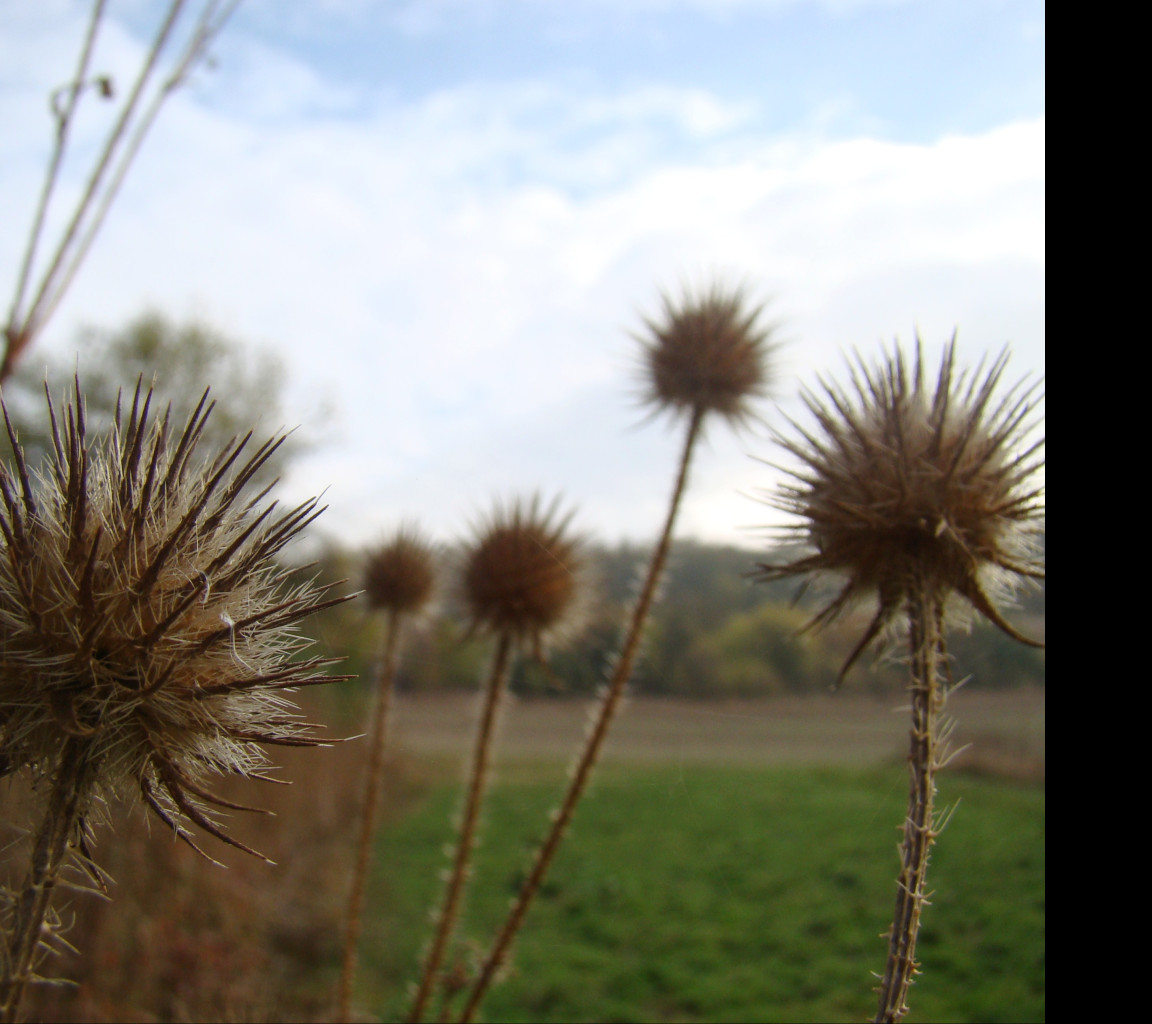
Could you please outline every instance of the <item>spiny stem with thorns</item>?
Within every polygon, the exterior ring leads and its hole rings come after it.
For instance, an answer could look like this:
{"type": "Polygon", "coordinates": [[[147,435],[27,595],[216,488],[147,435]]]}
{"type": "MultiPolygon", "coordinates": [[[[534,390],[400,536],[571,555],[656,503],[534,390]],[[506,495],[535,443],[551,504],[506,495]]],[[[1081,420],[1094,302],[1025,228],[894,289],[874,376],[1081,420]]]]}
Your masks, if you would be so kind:
{"type": "Polygon", "coordinates": [[[188,77],[194,65],[205,57],[208,45],[230,17],[241,0],[232,0],[220,11],[220,0],[211,0],[201,13],[183,53],[177,60],[173,70],[155,92],[149,105],[142,113],[110,179],[104,188],[83,236],[77,240],[75,250],[54,288],[49,300],[45,301],[36,325],[36,331],[55,312],[85,259],[144,141],[166,100],[188,77]]]}
{"type": "Polygon", "coordinates": [[[947,657],[943,627],[943,598],[931,584],[923,581],[907,596],[912,684],[910,744],[908,759],[910,779],[909,806],[903,830],[900,872],[886,968],[879,989],[879,1004],[874,1024],[887,1024],[901,1020],[908,1011],[906,995],[919,968],[915,953],[922,909],[928,901],[926,881],[930,850],[940,830],[934,818],[935,775],[943,760],[940,719],[947,692],[942,674],[947,675],[947,657]]]}
{"type": "Polygon", "coordinates": [[[431,946],[427,955],[420,983],[408,1018],[410,1022],[420,1022],[438,977],[441,964],[458,917],[460,902],[468,875],[471,856],[475,843],[479,813],[488,780],[490,758],[499,703],[508,678],[513,644],[513,636],[506,631],[499,636],[497,648],[486,687],[484,702],[474,755],[464,815],[462,820],[451,873],[431,946]]]}
{"type": "Polygon", "coordinates": [[[7,324],[4,329],[4,349],[0,364],[0,383],[7,380],[15,370],[18,359],[56,311],[85,258],[141,146],[166,100],[206,55],[208,47],[224,26],[241,0],[209,0],[200,15],[184,50],[165,81],[156,90],[148,107],[141,112],[141,102],[187,0],[172,0],[127,97],[96,158],[83,192],[44,271],[26,312],[23,307],[55,186],[81,92],[88,86],[87,71],[96,34],[106,2],[95,0],[74,80],[53,96],[53,109],[57,119],[56,138],[18,278],[7,324]],[[61,110],[54,97],[66,91],[67,98],[61,110]]]}
{"type": "Polygon", "coordinates": [[[577,806],[585,791],[631,674],[644,626],[654,601],[669,551],[674,525],[686,486],[692,453],[701,431],[705,410],[697,408],[691,416],[666,521],[655,549],[610,681],[593,726],[577,764],[568,790],[524,884],[482,967],[459,1019],[461,1023],[471,1021],[502,963],[538,890],[545,878],[577,806]]]}
{"type": "Polygon", "coordinates": [[[343,961],[339,995],[339,1020],[346,1021],[350,1019],[352,983],[355,974],[366,880],[369,867],[383,781],[384,758],[402,615],[394,611],[388,615],[384,648],[376,690],[376,705],[370,731],[370,749],[361,817],[361,825],[356,862],[347,910],[343,961]]]}
{"type": "Polygon", "coordinates": [[[80,800],[87,788],[86,777],[91,769],[87,744],[82,739],[70,738],[65,744],[41,825],[35,839],[28,872],[15,906],[14,920],[3,963],[4,974],[0,979],[0,1021],[11,1022],[18,1019],[21,1000],[28,981],[35,973],[35,964],[57,879],[65,862],[70,841],[77,836],[82,826],[80,800]]]}
{"type": "MultiPolygon", "coordinates": [[[[61,93],[54,94],[53,109],[57,119],[54,147],[49,163],[25,252],[20,268],[9,316],[9,325],[14,331],[20,319],[25,294],[43,230],[48,206],[57,181],[73,118],[81,93],[86,84],[91,56],[106,0],[95,1],[75,73],[71,83],[62,90],[67,93],[67,100],[62,109],[55,101],[61,93]]],[[[19,349],[15,338],[11,337],[8,342],[19,349]]]]}

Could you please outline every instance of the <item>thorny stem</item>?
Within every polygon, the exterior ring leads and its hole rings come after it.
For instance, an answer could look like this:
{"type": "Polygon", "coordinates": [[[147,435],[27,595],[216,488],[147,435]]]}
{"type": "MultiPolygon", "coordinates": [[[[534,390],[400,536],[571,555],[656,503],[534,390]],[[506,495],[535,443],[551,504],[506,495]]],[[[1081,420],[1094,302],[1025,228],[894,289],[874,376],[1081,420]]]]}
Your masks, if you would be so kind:
{"type": "Polygon", "coordinates": [[[54,889],[71,840],[81,824],[81,801],[89,768],[85,741],[72,736],[65,744],[42,824],[35,840],[28,872],[15,906],[13,925],[7,944],[0,987],[0,1021],[10,1022],[17,1020],[25,987],[35,972],[35,963],[54,889]]]}
{"type": "MultiPolygon", "coordinates": [[[[63,109],[56,107],[57,127],[54,147],[46,174],[24,257],[20,269],[9,317],[9,325],[14,329],[20,319],[21,308],[43,229],[46,213],[57,179],[74,113],[81,93],[85,87],[89,63],[106,0],[95,1],[73,81],[66,88],[68,97],[63,109]]],[[[14,345],[16,340],[10,339],[10,344],[14,345]]]]}
{"type": "Polygon", "coordinates": [[[101,194],[100,201],[84,234],[76,243],[75,251],[53,290],[50,299],[44,299],[41,312],[34,329],[38,332],[43,322],[50,318],[59,305],[83,262],[144,140],[168,97],[185,81],[194,63],[202,58],[210,41],[223,25],[241,0],[234,0],[213,23],[212,18],[221,0],[211,0],[203,12],[188,44],[175,69],[160,86],[154,95],[150,105],[140,118],[111,178],[101,194]]]}
{"type": "Polygon", "coordinates": [[[186,0],[173,0],[159,31],[146,57],[132,90],[107,138],[87,183],[86,187],[42,280],[38,291],[24,319],[23,332],[31,338],[42,325],[42,319],[38,322],[40,311],[62,268],[83,221],[94,200],[106,170],[134,113],[144,89],[179,14],[186,0]]]}
{"type": "Polygon", "coordinates": [[[686,486],[691,456],[702,427],[705,410],[697,408],[693,413],[685,440],[676,481],[663,531],[653,553],[643,587],[637,600],[621,650],[594,724],[578,761],[568,790],[524,884],[482,967],[459,1019],[462,1024],[471,1021],[502,963],[539,888],[542,884],[577,806],[584,793],[631,674],[644,626],[657,592],[670,547],[674,525],[686,486]]]}
{"type": "Polygon", "coordinates": [[[63,110],[57,110],[57,135],[14,296],[8,323],[4,329],[4,350],[0,365],[0,384],[11,376],[21,355],[56,310],[81,265],[135,157],[163,102],[187,77],[241,0],[231,0],[221,9],[221,0],[209,0],[197,23],[189,43],[171,75],[162,84],[143,116],[137,119],[138,110],[147,85],[187,0],[172,0],[128,96],[97,157],[82,194],[44,272],[27,312],[21,311],[44,226],[47,207],[55,185],[79,95],[82,90],[96,30],[106,1],[95,0],[91,23],[81,53],[77,76],[67,88],[69,95],[63,110]],[[126,146],[122,146],[127,130],[134,121],[133,134],[126,146]],[[104,179],[115,158],[118,162],[108,183],[104,179]]]}
{"type": "Polygon", "coordinates": [[[443,957],[458,916],[460,901],[467,878],[471,855],[475,842],[479,812],[489,775],[489,764],[498,706],[508,676],[513,640],[510,634],[504,633],[500,637],[486,688],[484,703],[475,749],[465,811],[461,825],[451,873],[432,944],[427,955],[421,981],[408,1018],[410,1022],[420,1022],[438,976],[443,957]]]}
{"type": "Polygon", "coordinates": [[[934,816],[935,778],[943,753],[939,728],[940,718],[947,692],[940,675],[946,670],[946,651],[942,625],[943,603],[935,588],[922,581],[907,598],[912,682],[912,718],[908,759],[910,779],[909,806],[903,830],[900,871],[886,967],[879,989],[879,1004],[874,1024],[889,1024],[900,1020],[908,1011],[906,996],[920,965],[914,957],[923,906],[929,902],[926,881],[930,850],[939,832],[934,816]]]}
{"type": "Polygon", "coordinates": [[[375,832],[383,779],[384,758],[397,657],[397,651],[402,615],[394,611],[389,614],[382,658],[376,689],[376,703],[370,730],[370,749],[361,816],[361,825],[356,862],[347,910],[343,962],[339,994],[339,1020],[348,1021],[350,1016],[352,984],[357,964],[357,950],[360,933],[366,880],[372,852],[372,840],[375,832]]]}

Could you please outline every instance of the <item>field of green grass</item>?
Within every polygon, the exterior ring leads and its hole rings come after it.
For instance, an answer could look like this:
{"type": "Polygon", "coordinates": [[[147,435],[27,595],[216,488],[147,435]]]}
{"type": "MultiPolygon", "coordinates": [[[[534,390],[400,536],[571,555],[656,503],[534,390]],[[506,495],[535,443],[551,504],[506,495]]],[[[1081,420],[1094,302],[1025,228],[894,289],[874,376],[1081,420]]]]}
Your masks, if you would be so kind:
{"type": "MultiPolygon", "coordinates": [[[[599,775],[515,949],[512,969],[484,1004],[483,1019],[494,1021],[860,1021],[874,1013],[871,972],[882,970],[898,865],[896,847],[908,787],[900,759],[864,766],[715,762],[724,758],[617,758],[599,775]]],[[[943,773],[940,802],[956,809],[933,855],[932,904],[926,912],[919,946],[924,972],[911,993],[909,1021],[1040,1021],[1044,1019],[1044,791],[1040,784],[955,771],[943,773]]],[[[428,929],[427,911],[438,892],[460,786],[448,780],[426,788],[381,835],[363,942],[358,1005],[374,1019],[399,1019],[428,929]]],[[[486,814],[459,962],[467,970],[506,910],[549,809],[557,803],[563,782],[563,762],[545,759],[537,756],[512,760],[501,772],[486,814]]],[[[679,713],[713,730],[707,705],[679,713]]]]}
{"type": "MultiPolygon", "coordinates": [[[[636,699],[626,708],[588,795],[516,946],[509,971],[481,1008],[483,1021],[863,1021],[875,1013],[871,972],[882,971],[898,866],[896,847],[908,789],[903,758],[907,727],[898,703],[845,693],[824,698],[713,703],[636,699]]],[[[273,857],[276,867],[213,847],[229,869],[208,864],[133,813],[115,812],[115,835],[101,828],[95,855],[115,879],[108,902],[78,895],[63,906],[79,956],[61,956],[50,968],[77,986],[36,990],[28,1019],[63,1021],[333,1020],[364,743],[348,742],[323,751],[278,751],[289,786],[238,786],[228,795],[271,807],[277,817],[233,815],[235,834],[273,857]]],[[[1044,700],[1042,690],[959,694],[950,705],[959,723],[958,741],[973,747],[941,774],[941,803],[956,809],[934,853],[919,952],[925,970],[911,992],[909,1021],[1042,1021],[1044,1017],[1044,700]]],[[[400,698],[380,831],[365,918],[354,1020],[401,1020],[447,860],[475,701],[460,697],[400,698]]],[[[467,969],[504,912],[565,781],[565,768],[586,721],[586,700],[514,702],[504,722],[493,794],[484,819],[458,959],[467,969]]],[[[348,701],[343,712],[321,699],[308,712],[340,736],[358,732],[359,709],[348,701]]]]}

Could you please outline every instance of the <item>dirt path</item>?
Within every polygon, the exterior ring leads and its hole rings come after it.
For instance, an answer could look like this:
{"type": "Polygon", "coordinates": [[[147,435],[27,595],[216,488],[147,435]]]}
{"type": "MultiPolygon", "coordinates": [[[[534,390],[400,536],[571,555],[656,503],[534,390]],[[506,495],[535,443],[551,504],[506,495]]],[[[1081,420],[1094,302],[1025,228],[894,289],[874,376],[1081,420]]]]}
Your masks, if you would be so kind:
{"type": "MultiPolygon", "coordinates": [[[[651,698],[632,698],[615,724],[605,754],[607,761],[664,761],[752,763],[861,763],[904,758],[907,742],[907,716],[898,698],[887,700],[844,693],[817,697],[705,702],[651,698]]],[[[1040,690],[987,693],[959,691],[950,701],[949,710],[958,723],[955,745],[973,744],[968,760],[1024,760],[1043,773],[1044,745],[1044,693],[1040,690]]],[[[590,703],[585,699],[536,699],[511,701],[502,724],[500,756],[503,761],[569,760],[585,731],[590,703]]],[[[419,755],[462,757],[468,752],[476,707],[474,696],[400,696],[397,702],[392,737],[397,747],[419,755]]]]}

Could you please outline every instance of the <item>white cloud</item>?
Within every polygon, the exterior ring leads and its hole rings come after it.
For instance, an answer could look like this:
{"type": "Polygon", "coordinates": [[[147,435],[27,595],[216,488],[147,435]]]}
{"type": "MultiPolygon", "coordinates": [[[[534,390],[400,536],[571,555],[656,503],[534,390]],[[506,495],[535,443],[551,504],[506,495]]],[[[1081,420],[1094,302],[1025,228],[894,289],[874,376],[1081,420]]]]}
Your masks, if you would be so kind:
{"type": "MultiPolygon", "coordinates": [[[[627,18],[643,15],[662,14],[690,11],[725,16],[748,11],[785,11],[791,8],[807,6],[819,7],[837,14],[854,12],[871,7],[889,8],[912,3],[916,0],[406,0],[389,13],[396,24],[415,35],[428,34],[459,23],[461,17],[478,20],[489,20],[527,6],[581,16],[627,18]]],[[[345,12],[355,11],[371,5],[371,0],[343,0],[334,7],[345,12]]]]}
{"type": "MultiPolygon", "coordinates": [[[[456,87],[405,106],[389,95],[352,97],[332,90],[286,56],[252,49],[232,80],[252,85],[226,107],[211,86],[177,95],[156,129],[52,333],[52,345],[64,346],[81,323],[120,324],[150,303],[178,315],[200,312],[241,337],[275,345],[289,362],[302,406],[320,392],[337,398],[343,442],[311,457],[290,487],[309,494],[329,485],[327,527],[348,539],[367,539],[404,515],[419,516],[444,537],[454,534],[495,494],[560,489],[585,510],[584,524],[613,538],[654,533],[679,441],[655,425],[635,429],[640,416],[630,401],[634,343],[627,337],[662,289],[718,272],[747,280],[784,322],[784,397],[817,369],[840,369],[840,351],[922,333],[937,348],[958,324],[965,357],[1014,342],[1019,370],[1043,367],[1043,118],[924,146],[801,135],[770,139],[755,135],[747,109],[696,90],[642,87],[620,95],[583,95],[555,85],[456,87]]],[[[772,475],[748,454],[772,455],[765,440],[731,439],[718,426],[698,459],[684,529],[712,539],[747,540],[740,528],[765,520],[768,511],[738,494],[770,486],[772,475]]],[[[30,203],[34,154],[8,141],[0,173],[2,193],[30,203]]],[[[12,280],[15,249],[0,241],[0,283],[12,280]]]]}

